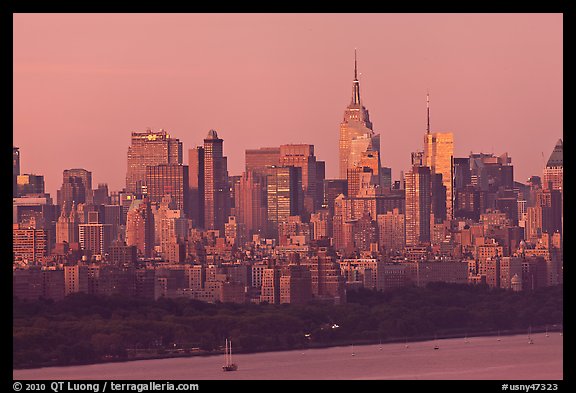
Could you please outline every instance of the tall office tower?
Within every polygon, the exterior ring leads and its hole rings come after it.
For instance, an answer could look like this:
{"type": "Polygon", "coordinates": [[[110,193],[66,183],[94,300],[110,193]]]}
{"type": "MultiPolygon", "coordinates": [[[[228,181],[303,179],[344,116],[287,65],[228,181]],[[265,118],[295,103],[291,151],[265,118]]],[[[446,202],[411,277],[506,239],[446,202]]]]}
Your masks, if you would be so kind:
{"type": "Polygon", "coordinates": [[[108,189],[108,185],[105,183],[99,183],[97,188],[93,190],[93,203],[96,205],[109,205],[110,203],[110,199],[108,189]]]}
{"type": "Polygon", "coordinates": [[[430,242],[430,226],[431,204],[431,172],[429,167],[421,166],[413,166],[411,171],[405,173],[405,192],[406,204],[405,217],[406,239],[406,245],[411,246],[430,242]]]}
{"type": "Polygon", "coordinates": [[[17,175],[17,186],[16,188],[17,196],[24,196],[28,194],[44,194],[45,192],[44,175],[25,174],[23,175],[17,175]]]}
{"type": "Polygon", "coordinates": [[[280,147],[264,147],[257,149],[247,149],[245,152],[245,158],[246,172],[254,172],[267,176],[270,172],[268,168],[274,166],[280,166],[280,147]]]}
{"type": "Polygon", "coordinates": [[[316,166],[317,162],[314,153],[314,146],[306,144],[288,144],[280,146],[280,166],[292,166],[301,168],[302,178],[302,183],[304,199],[303,203],[304,211],[308,214],[315,212],[316,200],[316,166]]]}
{"type": "Polygon", "coordinates": [[[431,174],[431,211],[434,217],[435,223],[443,223],[446,218],[446,188],[443,182],[443,177],[441,173],[431,174]]]}
{"type": "Polygon", "coordinates": [[[463,190],[466,186],[471,184],[470,157],[465,157],[463,158],[454,158],[454,193],[459,190],[463,190]]]}
{"type": "Polygon", "coordinates": [[[13,196],[15,197],[18,195],[16,194],[17,188],[17,176],[20,175],[20,152],[18,147],[13,147],[13,196]]]}
{"type": "Polygon", "coordinates": [[[302,172],[301,168],[295,167],[277,167],[271,169],[272,173],[267,176],[267,217],[269,225],[269,233],[276,235],[279,223],[287,222],[289,216],[295,216],[300,215],[303,209],[302,172]]]}
{"type": "Polygon", "coordinates": [[[442,174],[442,179],[443,183],[446,188],[446,219],[452,219],[454,207],[453,197],[454,179],[454,144],[453,133],[441,133],[439,132],[431,133],[430,124],[430,117],[429,96],[427,93],[427,131],[424,137],[423,165],[429,167],[432,174],[442,174]]]}
{"type": "Polygon", "coordinates": [[[563,189],[563,142],[560,138],[557,143],[546,164],[543,174],[543,188],[548,189],[560,190],[561,192],[563,189]]]}
{"type": "Polygon", "coordinates": [[[189,214],[189,198],[188,194],[189,188],[188,181],[189,179],[188,166],[180,164],[159,164],[161,165],[149,166],[146,169],[146,184],[148,197],[151,203],[159,204],[166,195],[170,195],[178,210],[182,210],[185,214],[189,214]]]}
{"type": "Polygon", "coordinates": [[[354,167],[359,161],[361,152],[367,150],[380,151],[380,144],[379,135],[374,135],[372,123],[369,118],[369,112],[361,103],[360,89],[357,71],[356,52],[355,55],[355,63],[352,100],[345,111],[343,121],[340,125],[339,144],[339,174],[341,179],[345,179],[347,175],[347,170],[354,167]]]}
{"type": "Polygon", "coordinates": [[[403,251],[405,244],[405,215],[400,213],[399,208],[395,208],[391,211],[389,211],[384,214],[377,214],[377,220],[379,232],[379,245],[382,251],[388,254],[403,251]]]}
{"type": "Polygon", "coordinates": [[[560,190],[548,189],[541,189],[536,194],[536,205],[542,208],[541,212],[542,216],[541,220],[542,226],[542,232],[546,232],[551,235],[556,232],[562,233],[562,193],[560,190]]]}
{"type": "Polygon", "coordinates": [[[316,201],[315,210],[318,210],[322,208],[324,200],[324,191],[325,169],[325,161],[316,161],[316,201]]]}
{"type": "Polygon", "coordinates": [[[229,214],[230,205],[227,166],[227,159],[223,154],[223,140],[219,138],[215,130],[210,130],[207,136],[204,140],[204,185],[205,189],[204,196],[204,203],[205,211],[204,220],[205,228],[211,230],[215,229],[219,230],[223,233],[225,223],[229,214]]]}
{"type": "Polygon", "coordinates": [[[76,207],[74,203],[67,204],[61,210],[61,214],[56,224],[56,243],[61,243],[65,242],[70,243],[78,243],[78,220],[76,207]]]}
{"type": "Polygon", "coordinates": [[[161,129],[159,132],[154,132],[149,129],[145,132],[131,132],[131,145],[128,149],[127,160],[126,191],[134,193],[139,196],[143,193],[142,188],[145,184],[146,178],[146,167],[164,164],[182,164],[182,142],[175,138],[171,138],[167,132],[161,129]]]}
{"type": "Polygon", "coordinates": [[[88,224],[80,224],[78,227],[78,238],[82,250],[89,250],[92,255],[102,255],[107,253],[112,240],[112,225],[102,223],[98,212],[88,212],[88,224]]]}
{"type": "Polygon", "coordinates": [[[155,234],[154,229],[154,217],[152,212],[151,205],[147,197],[143,199],[134,199],[127,214],[126,231],[126,244],[129,246],[136,246],[140,255],[151,258],[154,247],[155,234]]]}
{"type": "Polygon", "coordinates": [[[425,136],[424,165],[430,168],[432,174],[442,174],[442,182],[446,188],[446,218],[450,220],[453,216],[453,133],[427,133],[425,136]]]}
{"type": "Polygon", "coordinates": [[[188,162],[189,172],[189,182],[190,213],[189,217],[192,221],[192,225],[197,228],[204,228],[204,146],[198,146],[193,149],[189,149],[189,158],[188,162]]]}
{"type": "Polygon", "coordinates": [[[92,173],[84,169],[79,168],[75,169],[68,169],[63,171],[63,183],[61,189],[57,191],[57,204],[62,207],[65,202],[75,202],[76,204],[83,203],[89,204],[92,203],[92,173]]]}
{"type": "Polygon", "coordinates": [[[231,214],[235,216],[238,223],[244,227],[246,231],[245,238],[249,238],[249,236],[256,233],[265,234],[267,218],[266,179],[262,176],[253,172],[244,172],[239,181],[235,186],[235,206],[232,210],[231,214]]]}
{"type": "Polygon", "coordinates": [[[235,199],[236,201],[235,193],[237,184],[240,182],[242,176],[240,175],[234,175],[230,176],[229,174],[228,178],[229,194],[229,209],[230,213],[235,206],[235,199]]]}
{"type": "Polygon", "coordinates": [[[110,224],[112,228],[112,240],[117,240],[124,239],[124,235],[120,231],[121,227],[122,213],[122,208],[120,205],[116,205],[106,204],[104,207],[104,224],[110,224]]]}

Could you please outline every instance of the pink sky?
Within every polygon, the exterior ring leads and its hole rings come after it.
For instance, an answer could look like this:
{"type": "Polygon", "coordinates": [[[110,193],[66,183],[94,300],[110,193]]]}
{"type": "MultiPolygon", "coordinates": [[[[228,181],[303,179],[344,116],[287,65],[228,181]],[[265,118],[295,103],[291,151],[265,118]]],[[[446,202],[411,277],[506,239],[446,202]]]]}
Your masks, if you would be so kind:
{"type": "Polygon", "coordinates": [[[245,149],[289,143],[314,144],[317,158],[326,161],[327,178],[336,178],[338,169],[338,132],[343,113],[351,98],[354,48],[358,48],[358,61],[363,104],[369,109],[375,132],[381,134],[382,165],[392,167],[393,180],[410,165],[410,152],[422,149],[426,122],[426,92],[430,91],[432,132],[454,132],[455,156],[462,157],[472,152],[510,153],[513,161],[516,181],[524,182],[531,175],[542,175],[543,164],[563,133],[563,14],[14,14],[14,118],[13,141],[21,149],[21,172],[45,175],[46,189],[55,200],[64,169],[83,167],[92,172],[93,186],[106,181],[111,191],[124,188],[130,132],[164,128],[183,142],[187,165],[187,150],[201,144],[209,129],[215,128],[223,141],[231,175],[242,174],[245,149]]]}

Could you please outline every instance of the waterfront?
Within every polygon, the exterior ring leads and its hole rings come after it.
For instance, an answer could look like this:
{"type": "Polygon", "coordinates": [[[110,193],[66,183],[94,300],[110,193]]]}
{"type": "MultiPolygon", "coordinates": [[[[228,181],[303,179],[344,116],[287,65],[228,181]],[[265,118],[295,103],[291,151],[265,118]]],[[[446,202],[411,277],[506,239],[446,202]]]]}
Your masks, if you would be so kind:
{"type": "Polygon", "coordinates": [[[233,360],[240,366],[237,372],[222,372],[223,356],[196,357],[149,360],[77,366],[13,370],[13,379],[18,380],[34,379],[63,380],[81,379],[86,380],[264,380],[368,380],[372,379],[391,380],[563,380],[563,338],[559,332],[551,332],[547,338],[544,332],[532,335],[535,344],[529,345],[527,335],[502,336],[499,342],[496,336],[460,338],[408,343],[408,349],[405,343],[378,345],[352,346],[234,355],[233,360]],[[437,343],[439,350],[433,349],[437,343]]]}

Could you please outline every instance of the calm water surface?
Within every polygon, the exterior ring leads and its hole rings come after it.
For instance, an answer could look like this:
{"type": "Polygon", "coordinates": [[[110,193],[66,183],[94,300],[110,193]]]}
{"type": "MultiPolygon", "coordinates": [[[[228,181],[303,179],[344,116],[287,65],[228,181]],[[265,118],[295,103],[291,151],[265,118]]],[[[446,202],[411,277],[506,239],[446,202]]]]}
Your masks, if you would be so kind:
{"type": "Polygon", "coordinates": [[[328,380],[380,379],[407,380],[419,379],[438,380],[563,380],[563,337],[557,332],[551,332],[547,338],[544,334],[533,334],[534,345],[529,345],[527,335],[496,337],[476,337],[409,343],[408,348],[402,343],[380,345],[352,346],[263,353],[234,355],[232,360],[240,366],[236,372],[222,372],[223,356],[180,358],[136,361],[79,366],[42,368],[38,369],[13,370],[13,378],[17,380],[31,379],[134,380],[267,380],[271,379],[328,380]],[[440,349],[433,349],[436,343],[440,349]]]}

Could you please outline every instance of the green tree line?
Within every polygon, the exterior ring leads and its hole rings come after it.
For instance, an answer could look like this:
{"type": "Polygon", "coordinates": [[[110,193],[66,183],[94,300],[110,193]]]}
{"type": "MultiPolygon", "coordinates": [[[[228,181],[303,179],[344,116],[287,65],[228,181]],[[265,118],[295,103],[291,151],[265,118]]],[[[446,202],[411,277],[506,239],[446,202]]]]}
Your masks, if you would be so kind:
{"type": "Polygon", "coordinates": [[[221,303],[212,304],[183,298],[151,300],[113,296],[109,297],[89,295],[81,293],[70,295],[60,301],[43,300],[33,301],[13,300],[13,368],[92,363],[106,361],[131,359],[131,353],[144,352],[161,355],[178,349],[188,352],[191,347],[202,353],[219,353],[226,338],[232,338],[236,352],[248,352],[282,350],[343,344],[437,337],[495,331],[525,331],[530,326],[535,328],[563,323],[563,286],[557,286],[522,292],[488,288],[488,286],[433,283],[424,288],[407,287],[385,292],[362,289],[348,292],[348,303],[339,305],[312,302],[305,305],[243,304],[221,303]]]}

